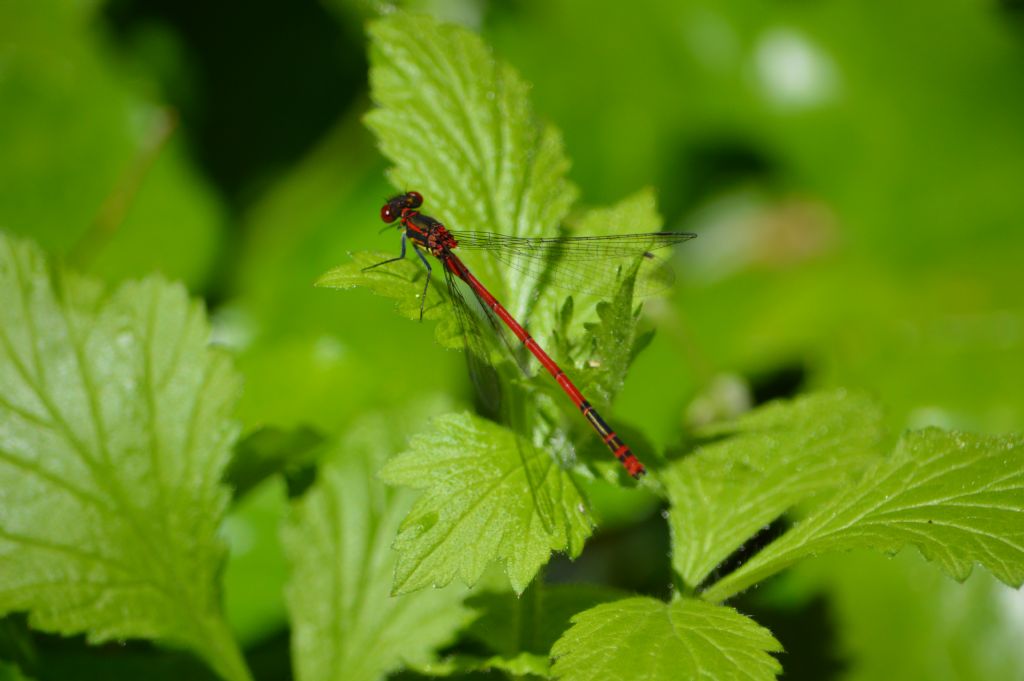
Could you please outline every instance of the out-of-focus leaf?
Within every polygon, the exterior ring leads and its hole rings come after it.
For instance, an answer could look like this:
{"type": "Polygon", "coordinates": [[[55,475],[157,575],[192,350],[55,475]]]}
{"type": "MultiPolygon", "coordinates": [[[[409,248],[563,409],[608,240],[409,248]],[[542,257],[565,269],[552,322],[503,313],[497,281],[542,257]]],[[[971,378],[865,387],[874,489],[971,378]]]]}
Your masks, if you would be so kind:
{"type": "Polygon", "coordinates": [[[31,678],[23,674],[20,668],[15,665],[2,661],[0,661],[0,681],[32,681],[31,678]]]}
{"type": "Polygon", "coordinates": [[[454,414],[436,419],[429,431],[411,439],[410,450],[389,462],[380,474],[386,482],[425,490],[402,523],[395,545],[400,554],[395,574],[393,592],[404,593],[430,586],[444,586],[457,577],[469,586],[475,583],[491,561],[501,560],[514,590],[522,593],[540,567],[548,561],[552,551],[565,551],[572,557],[578,556],[592,526],[583,498],[569,474],[561,470],[548,452],[541,450],[505,428],[470,414],[454,414]]]}
{"type": "MultiPolygon", "coordinates": [[[[263,643],[283,630],[287,621],[283,592],[289,572],[280,542],[280,527],[287,517],[292,490],[288,489],[287,481],[272,476],[241,497],[236,496],[220,529],[220,533],[228,544],[229,552],[223,571],[223,599],[225,616],[243,648],[263,643]]],[[[258,665],[254,659],[250,664],[258,665]]]]}
{"type": "Polygon", "coordinates": [[[718,681],[773,681],[781,670],[781,664],[768,653],[781,651],[781,647],[767,630],[730,608],[690,599],[680,599],[669,604],[649,598],[638,597],[599,605],[573,617],[573,626],[553,647],[552,656],[556,659],[552,669],[555,678],[567,681],[596,681],[608,679],[629,679],[633,681],[669,681],[677,679],[709,678],[718,681]]]}
{"type": "Polygon", "coordinates": [[[981,436],[928,429],[905,434],[891,457],[878,463],[856,484],[823,505],[733,573],[706,590],[704,597],[712,601],[722,600],[808,556],[863,547],[894,553],[908,545],[915,545],[928,560],[936,562],[947,574],[962,582],[978,562],[1005,583],[1018,588],[1024,580],[1024,497],[1024,437],[1017,435],[1001,437],[981,436]]]}
{"type": "Polygon", "coordinates": [[[0,413],[0,556],[0,613],[28,610],[32,627],[65,634],[84,633],[94,642],[126,638],[150,638],[191,649],[227,679],[246,679],[250,676],[220,612],[218,578],[224,550],[216,532],[229,496],[220,479],[238,429],[230,418],[239,382],[226,356],[207,347],[209,330],[201,304],[189,300],[183,287],[155,278],[125,284],[108,295],[94,282],[50,269],[35,246],[0,235],[0,413]]]}
{"type": "Polygon", "coordinates": [[[689,589],[697,587],[717,565],[761,528],[804,499],[852,481],[878,455],[881,436],[881,410],[865,397],[833,392],[803,397],[790,402],[775,402],[728,423],[706,429],[703,436],[721,438],[699,448],[694,454],[673,464],[661,476],[673,506],[668,517],[673,538],[673,566],[689,589]]]}
{"type": "Polygon", "coordinates": [[[881,678],[896,678],[907,681],[932,681],[955,669],[958,680],[967,681],[1024,678],[1024,652],[1019,645],[1024,626],[1019,614],[1024,603],[1024,593],[1001,584],[987,572],[977,570],[962,584],[948,578],[914,552],[904,552],[894,558],[861,550],[822,558],[796,567],[785,577],[791,586],[827,597],[838,652],[845,662],[846,671],[839,677],[845,681],[871,681],[881,678]]]}
{"type": "Polygon", "coordinates": [[[156,270],[194,286],[206,283],[222,238],[223,211],[211,191],[189,166],[175,114],[160,103],[148,100],[140,72],[129,74],[113,60],[97,28],[97,3],[41,3],[18,0],[0,6],[0,44],[4,45],[3,67],[0,71],[0,147],[5,150],[0,170],[0,229],[31,235],[49,249],[67,255],[72,261],[112,280],[143,275],[156,270]]]}
{"type": "MultiPolygon", "coordinates": [[[[272,427],[264,427],[247,435],[239,441],[225,473],[225,482],[233,488],[235,499],[243,496],[267,478],[277,473],[283,474],[290,485],[301,484],[300,476],[314,464],[319,448],[326,441],[321,434],[309,427],[299,427],[288,430],[272,427]]],[[[295,494],[301,494],[305,489],[300,488],[290,490],[295,494]]]]}
{"type": "Polygon", "coordinates": [[[425,664],[439,647],[450,641],[471,615],[461,604],[466,592],[460,587],[430,589],[395,597],[389,594],[396,558],[391,545],[404,515],[408,512],[415,494],[405,490],[388,489],[374,474],[401,439],[399,430],[382,418],[368,419],[338,443],[320,472],[319,481],[298,504],[283,536],[294,571],[286,592],[292,619],[293,647],[298,679],[305,681],[333,680],[375,681],[407,664],[425,664]]]}

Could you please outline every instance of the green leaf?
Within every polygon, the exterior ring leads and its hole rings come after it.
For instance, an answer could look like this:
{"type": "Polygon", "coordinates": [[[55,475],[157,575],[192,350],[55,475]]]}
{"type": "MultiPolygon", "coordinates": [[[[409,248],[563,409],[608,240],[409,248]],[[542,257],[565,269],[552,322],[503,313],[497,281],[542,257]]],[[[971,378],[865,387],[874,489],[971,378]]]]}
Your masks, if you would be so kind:
{"type": "MultiPolygon", "coordinates": [[[[335,267],[321,276],[314,284],[319,287],[341,289],[347,289],[359,286],[367,288],[377,295],[397,300],[397,311],[408,319],[419,320],[426,272],[416,255],[410,251],[405,259],[371,269],[365,269],[397,256],[382,253],[360,252],[352,254],[352,262],[335,267]]],[[[440,320],[435,334],[438,341],[443,347],[460,348],[464,345],[462,334],[445,294],[440,294],[435,287],[444,282],[436,266],[432,279],[434,285],[427,290],[427,302],[423,309],[423,320],[440,320]]]]}
{"type": "Polygon", "coordinates": [[[1024,483],[1024,436],[990,437],[930,429],[908,433],[901,439],[893,456],[877,464],[859,482],[824,505],[741,567],[703,594],[709,601],[723,600],[806,557],[823,553],[861,547],[895,553],[908,544],[917,546],[926,559],[936,562],[947,574],[962,582],[977,562],[1005,583],[1018,588],[1024,580],[1024,483]]]}
{"type": "Polygon", "coordinates": [[[467,605],[480,613],[463,634],[485,645],[495,655],[476,662],[475,670],[501,669],[513,674],[529,673],[545,677],[549,676],[549,650],[568,628],[573,615],[601,603],[618,600],[626,595],[621,591],[598,585],[576,584],[549,585],[535,580],[523,594],[487,592],[468,598],[467,605]]]}
{"type": "Polygon", "coordinates": [[[696,588],[720,562],[760,529],[803,500],[849,482],[877,457],[881,433],[881,411],[869,399],[839,391],[802,397],[791,402],[777,401],[728,423],[706,429],[701,435],[722,438],[700,448],[691,456],[676,462],[660,475],[672,504],[669,520],[673,541],[673,566],[688,588],[696,588]]]}
{"type": "Polygon", "coordinates": [[[558,467],[548,452],[537,448],[509,430],[487,420],[464,413],[436,418],[430,431],[411,439],[410,450],[389,462],[380,474],[386,482],[425,490],[401,526],[395,547],[400,552],[393,589],[398,594],[430,586],[444,586],[457,577],[469,586],[475,583],[491,561],[501,560],[514,590],[521,594],[540,567],[548,561],[551,551],[567,551],[572,558],[579,554],[592,526],[583,498],[570,476],[558,467]]]}
{"type": "MultiPolygon", "coordinates": [[[[529,85],[508,65],[497,60],[479,37],[460,27],[442,24],[431,18],[397,12],[370,25],[371,94],[378,107],[366,116],[366,123],[376,133],[382,151],[395,165],[390,174],[393,186],[419,190],[425,197],[425,211],[454,229],[488,231],[523,237],[552,236],[576,197],[576,190],[564,177],[570,164],[563,153],[561,136],[553,126],[538,127],[529,106],[529,85]]],[[[535,281],[516,271],[498,267],[486,258],[469,265],[515,316],[522,318],[530,307],[535,281]]]]}
{"type": "Polygon", "coordinates": [[[201,304],[189,300],[183,287],[154,278],[126,284],[107,296],[92,282],[51,270],[35,246],[0,235],[0,495],[0,613],[28,610],[32,627],[64,634],[86,633],[92,643],[125,638],[149,638],[192,649],[227,679],[247,679],[248,673],[220,612],[217,583],[224,549],[216,533],[230,494],[220,482],[237,430],[230,418],[239,384],[226,356],[207,347],[209,330],[201,304]]]}
{"type": "Polygon", "coordinates": [[[552,655],[556,659],[552,669],[555,677],[564,681],[603,681],[609,679],[628,679],[632,681],[664,681],[705,678],[721,681],[766,681],[775,679],[782,666],[768,653],[782,651],[781,646],[766,629],[730,608],[690,599],[681,599],[669,604],[650,598],[637,597],[600,605],[572,617],[573,627],[553,646],[552,655]]]}
{"type": "MultiPolygon", "coordinates": [[[[565,290],[550,285],[544,289],[531,309],[531,320],[543,331],[551,326],[557,329],[551,340],[551,345],[560,344],[566,348],[565,357],[586,368],[581,385],[591,382],[603,393],[601,398],[606,404],[618,392],[635,349],[637,317],[634,307],[634,296],[638,282],[642,293],[661,288],[648,277],[665,273],[660,267],[650,267],[659,261],[649,262],[635,274],[633,267],[639,263],[609,259],[607,277],[617,277],[621,282],[612,301],[608,303],[593,295],[575,294],[570,303],[565,290]]],[[[657,211],[654,192],[645,188],[608,207],[590,209],[570,225],[573,235],[602,236],[629,233],[658,232],[663,222],[657,211]]],[[[546,341],[545,334],[540,333],[539,337],[546,341]]]]}
{"type": "Polygon", "coordinates": [[[408,512],[415,494],[409,491],[389,489],[375,478],[375,472],[402,438],[391,422],[381,418],[368,418],[339,443],[321,470],[318,482],[296,506],[294,517],[284,531],[285,546],[294,568],[286,594],[292,619],[294,660],[300,681],[343,678],[347,681],[374,681],[406,664],[420,664],[429,661],[434,650],[449,642],[470,617],[470,611],[460,604],[465,594],[462,588],[432,589],[396,597],[389,593],[396,557],[391,545],[404,515],[408,512]]]}
{"type": "MultiPolygon", "coordinates": [[[[353,261],[334,268],[322,275],[314,284],[319,287],[339,289],[348,289],[360,286],[367,288],[377,295],[398,300],[398,311],[406,318],[417,321],[420,317],[420,297],[426,272],[414,254],[410,253],[406,258],[382,267],[366,269],[398,256],[377,252],[361,252],[352,254],[353,261]]],[[[443,315],[444,300],[437,298],[431,300],[424,308],[424,319],[440,319],[443,315]]],[[[428,297],[433,299],[432,291],[428,289],[428,297]]]]}

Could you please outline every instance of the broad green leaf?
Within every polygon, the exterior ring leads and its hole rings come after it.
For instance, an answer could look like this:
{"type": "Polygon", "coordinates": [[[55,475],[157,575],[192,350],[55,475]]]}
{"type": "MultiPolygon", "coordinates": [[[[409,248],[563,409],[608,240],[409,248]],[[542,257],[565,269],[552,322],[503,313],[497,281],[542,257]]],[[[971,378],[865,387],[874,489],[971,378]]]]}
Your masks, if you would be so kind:
{"type": "Polygon", "coordinates": [[[62,634],[86,633],[92,642],[129,638],[149,638],[192,649],[227,679],[246,679],[249,675],[221,615],[217,584],[224,549],[216,533],[230,494],[220,481],[237,429],[230,418],[239,382],[226,356],[207,347],[209,329],[201,305],[189,300],[183,287],[154,278],[126,284],[106,295],[92,282],[51,270],[35,246],[0,235],[0,576],[0,613],[28,610],[32,627],[62,634]]]}
{"type": "Polygon", "coordinates": [[[869,399],[839,391],[803,397],[790,402],[775,402],[731,422],[707,429],[704,436],[719,438],[671,466],[661,475],[671,502],[669,520],[673,541],[673,566],[687,587],[696,588],[720,562],[761,528],[804,499],[851,481],[877,456],[881,432],[881,411],[869,399]]]}
{"type": "MultiPolygon", "coordinates": [[[[394,258],[397,254],[362,252],[352,254],[352,262],[335,267],[320,277],[314,284],[319,287],[341,289],[348,289],[360,286],[367,288],[377,295],[398,300],[398,310],[403,316],[416,321],[420,318],[420,298],[425,282],[426,271],[411,249],[406,258],[380,267],[368,268],[394,258]]],[[[427,288],[428,301],[423,310],[424,320],[441,318],[444,314],[444,300],[437,296],[436,290],[427,288]]]]}
{"type": "Polygon", "coordinates": [[[513,588],[521,594],[541,566],[547,562],[552,551],[566,551],[572,558],[579,554],[592,526],[583,498],[570,476],[559,468],[548,452],[537,448],[504,427],[464,412],[437,418],[429,431],[411,439],[410,450],[390,461],[380,474],[387,483],[425,490],[402,524],[394,547],[400,552],[392,591],[402,594],[429,586],[445,586],[457,577],[469,586],[475,583],[491,561],[501,560],[513,588]]]}
{"type": "Polygon", "coordinates": [[[339,442],[321,469],[318,482],[296,506],[294,517],[285,530],[284,541],[294,570],[286,592],[292,623],[294,657],[299,680],[312,681],[343,678],[347,681],[375,681],[406,664],[420,664],[429,661],[435,649],[449,642],[470,617],[470,611],[460,604],[465,595],[463,588],[430,589],[400,596],[389,594],[397,556],[390,546],[416,495],[409,490],[392,490],[376,479],[375,472],[402,439],[402,430],[380,417],[367,419],[339,442]]]}
{"type": "Polygon", "coordinates": [[[768,653],[782,651],[781,646],[767,630],[731,608],[691,599],[680,599],[668,604],[645,596],[599,605],[573,617],[573,626],[555,645],[551,651],[555,661],[552,670],[556,678],[566,681],[668,681],[705,678],[717,681],[771,681],[782,670],[779,662],[768,653]]]}
{"type": "MultiPolygon", "coordinates": [[[[419,190],[425,197],[424,211],[453,229],[495,232],[523,237],[555,235],[577,192],[564,176],[570,164],[563,154],[560,134],[551,126],[537,126],[529,105],[529,85],[508,65],[497,60],[479,37],[460,27],[442,24],[431,18],[397,12],[370,25],[371,94],[378,107],[365,116],[367,124],[377,135],[382,152],[395,164],[390,176],[395,187],[419,190]]],[[[529,310],[536,282],[485,259],[469,263],[480,279],[520,318],[529,310]]]]}
{"type": "Polygon", "coordinates": [[[1024,580],[1024,444],[1024,436],[991,437],[928,429],[905,434],[891,457],[877,464],[856,484],[816,510],[785,535],[771,544],[746,564],[710,588],[704,595],[710,601],[722,600],[807,557],[827,552],[867,547],[893,554],[907,545],[915,545],[928,560],[936,562],[947,574],[962,582],[978,562],[1005,583],[1018,588],[1024,580]]]}
{"type": "MultiPolygon", "coordinates": [[[[419,320],[426,272],[418,258],[410,247],[406,259],[371,269],[365,269],[397,256],[380,253],[360,252],[352,254],[352,261],[336,267],[322,275],[316,282],[316,286],[325,288],[346,289],[363,286],[380,296],[391,298],[397,301],[397,309],[402,316],[412,320],[419,320]]],[[[423,307],[423,320],[440,320],[435,335],[440,345],[451,348],[459,348],[463,346],[462,336],[447,297],[447,293],[440,294],[436,286],[443,286],[443,274],[438,263],[433,269],[432,284],[427,290],[427,302],[423,307]]]]}

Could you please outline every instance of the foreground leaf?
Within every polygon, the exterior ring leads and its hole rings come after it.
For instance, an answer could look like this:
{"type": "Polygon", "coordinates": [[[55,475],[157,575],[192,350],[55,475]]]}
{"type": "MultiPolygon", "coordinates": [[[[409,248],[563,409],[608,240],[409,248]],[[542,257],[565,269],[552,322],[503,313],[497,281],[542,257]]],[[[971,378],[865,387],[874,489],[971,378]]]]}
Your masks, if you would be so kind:
{"type": "Polygon", "coordinates": [[[51,271],[35,247],[0,236],[0,557],[0,613],[28,610],[32,627],[64,634],[86,633],[92,642],[126,638],[154,638],[195,651],[227,679],[245,679],[249,675],[220,614],[217,583],[224,550],[216,535],[229,496],[220,481],[237,429],[229,417],[238,393],[238,380],[225,356],[207,347],[209,330],[201,305],[189,300],[183,288],[155,279],[126,284],[105,299],[96,284],[51,271]]]}
{"type": "Polygon", "coordinates": [[[465,413],[436,418],[430,431],[412,439],[410,450],[388,463],[380,474],[386,482],[425,490],[402,524],[395,546],[400,554],[395,574],[394,593],[403,593],[430,586],[444,586],[457,577],[469,586],[476,582],[490,561],[501,560],[515,591],[522,592],[553,551],[567,551],[572,558],[578,555],[593,526],[579,491],[567,473],[559,468],[547,452],[537,448],[508,430],[492,422],[465,413]]]}
{"type": "Polygon", "coordinates": [[[713,586],[703,596],[718,602],[806,557],[822,553],[863,547],[894,553],[909,544],[917,546],[926,559],[936,562],[948,574],[961,582],[968,577],[975,562],[984,566],[1003,582],[1018,588],[1024,580],[1024,441],[1024,436],[988,437],[929,429],[904,435],[892,457],[879,463],[855,486],[831,500],[736,571],[713,586]]]}
{"type": "MultiPolygon", "coordinates": [[[[425,195],[425,211],[454,229],[488,231],[524,237],[553,236],[575,198],[577,190],[563,177],[569,167],[558,132],[552,126],[538,127],[529,108],[528,84],[509,66],[496,60],[480,37],[460,27],[441,24],[432,18],[396,13],[370,25],[371,95],[379,106],[367,115],[366,122],[377,136],[382,151],[395,165],[390,177],[395,187],[415,189],[425,195]]],[[[521,317],[529,308],[535,280],[485,260],[474,264],[477,276],[499,296],[514,315],[521,317]]]]}
{"type": "Polygon", "coordinates": [[[695,454],[672,465],[662,476],[672,504],[669,519],[673,540],[673,566],[688,588],[696,588],[715,567],[757,531],[806,498],[850,481],[877,457],[881,433],[881,411],[867,398],[836,392],[771,403],[735,421],[706,430],[705,435],[726,438],[700,448],[695,454]]]}
{"type": "Polygon", "coordinates": [[[321,470],[318,482],[296,507],[294,517],[284,532],[285,545],[294,569],[286,592],[292,621],[293,651],[298,677],[301,681],[341,679],[348,681],[374,681],[406,664],[425,663],[438,647],[450,641],[471,614],[461,603],[465,591],[459,588],[433,589],[393,598],[389,592],[396,559],[391,544],[402,519],[410,508],[414,492],[389,489],[375,478],[375,472],[400,438],[384,419],[370,419],[343,439],[321,470]]]}
{"type": "Polygon", "coordinates": [[[650,598],[633,598],[597,606],[573,617],[573,627],[553,646],[552,655],[556,660],[552,669],[556,678],[566,681],[668,681],[705,678],[717,681],[771,681],[782,670],[779,662],[768,653],[782,651],[781,646],[767,630],[730,608],[690,599],[681,599],[669,604],[650,598]]]}

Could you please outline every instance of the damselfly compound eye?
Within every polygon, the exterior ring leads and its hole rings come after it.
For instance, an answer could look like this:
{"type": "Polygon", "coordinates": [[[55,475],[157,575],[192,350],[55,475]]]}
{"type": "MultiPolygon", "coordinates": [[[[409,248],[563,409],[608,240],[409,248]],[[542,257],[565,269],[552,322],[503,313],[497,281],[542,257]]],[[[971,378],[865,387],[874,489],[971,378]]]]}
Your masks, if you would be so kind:
{"type": "Polygon", "coordinates": [[[392,210],[390,203],[384,205],[381,209],[380,214],[382,221],[386,223],[390,223],[394,222],[397,217],[392,210]]]}
{"type": "Polygon", "coordinates": [[[415,191],[411,191],[406,194],[407,203],[410,208],[419,208],[423,202],[423,198],[421,194],[415,191]]]}

